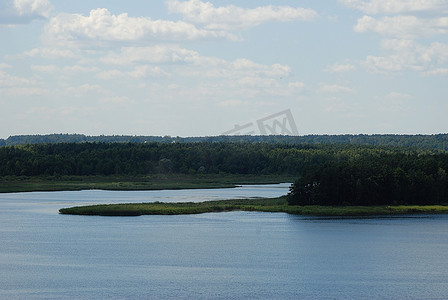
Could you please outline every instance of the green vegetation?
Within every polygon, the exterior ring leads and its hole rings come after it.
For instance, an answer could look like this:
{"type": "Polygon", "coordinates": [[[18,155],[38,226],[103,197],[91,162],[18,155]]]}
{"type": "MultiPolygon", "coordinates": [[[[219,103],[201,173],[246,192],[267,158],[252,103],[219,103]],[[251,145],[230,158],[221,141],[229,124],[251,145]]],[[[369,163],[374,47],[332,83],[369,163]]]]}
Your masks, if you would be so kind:
{"type": "Polygon", "coordinates": [[[362,205],[366,206],[383,205],[420,205],[443,204],[448,203],[448,182],[446,156],[432,155],[428,156],[420,155],[407,155],[395,153],[376,156],[366,156],[347,161],[331,162],[310,166],[304,169],[300,178],[292,185],[288,199],[290,205],[329,205],[333,206],[350,205],[362,205]]]}
{"type": "Polygon", "coordinates": [[[56,143],[163,143],[194,143],[198,142],[219,143],[224,142],[229,143],[266,143],[295,145],[304,144],[331,144],[383,146],[406,147],[433,149],[448,151],[448,134],[422,135],[401,135],[383,134],[367,135],[363,134],[357,135],[317,135],[295,136],[272,135],[266,136],[223,136],[201,137],[142,136],[132,136],[118,135],[108,136],[104,135],[98,136],[88,136],[81,134],[51,134],[47,135],[23,135],[11,136],[6,139],[0,139],[0,146],[9,146],[29,144],[56,143]]]}
{"type": "Polygon", "coordinates": [[[325,206],[292,206],[288,204],[285,196],[282,197],[269,199],[253,199],[210,201],[198,203],[160,203],[162,202],[148,203],[114,204],[86,206],[60,209],[60,214],[89,215],[114,216],[166,215],[195,214],[213,212],[238,211],[282,212],[292,214],[315,216],[368,216],[387,215],[410,214],[433,214],[448,213],[448,206],[432,205],[434,206],[325,206]]]}
{"type": "MultiPolygon", "coordinates": [[[[448,203],[448,152],[431,149],[346,144],[272,143],[277,137],[254,137],[255,141],[248,142],[241,136],[242,142],[214,142],[212,137],[209,141],[198,142],[100,143],[73,143],[35,144],[0,147],[0,192],[48,190],[110,189],[115,190],[136,190],[228,187],[245,183],[270,183],[295,181],[287,198],[290,212],[296,206],[385,206],[408,205],[443,205],[448,203]],[[270,142],[254,142],[259,138],[270,142]]],[[[446,136],[441,134],[438,141],[443,144],[446,136]]],[[[383,136],[378,140],[385,142],[389,137],[383,136]]]]}
{"type": "Polygon", "coordinates": [[[110,176],[134,176],[158,174],[187,174],[191,175],[212,174],[267,175],[289,175],[297,178],[305,167],[330,162],[341,162],[382,157],[398,160],[434,160],[444,169],[448,170],[448,153],[439,153],[429,150],[402,148],[344,145],[313,145],[303,144],[297,145],[262,143],[205,143],[149,143],[145,144],[133,143],[82,143],[60,144],[40,144],[0,147],[0,176],[89,176],[93,175],[110,176]]]}
{"type": "Polygon", "coordinates": [[[5,176],[0,179],[0,193],[13,192],[48,191],[77,190],[99,189],[100,190],[152,190],[175,189],[216,188],[230,188],[242,184],[264,184],[284,182],[291,182],[295,179],[293,177],[274,175],[276,176],[264,175],[266,176],[244,175],[221,175],[213,174],[199,175],[177,174],[155,174],[143,176],[47,176],[36,176],[32,177],[22,176],[5,176]]]}

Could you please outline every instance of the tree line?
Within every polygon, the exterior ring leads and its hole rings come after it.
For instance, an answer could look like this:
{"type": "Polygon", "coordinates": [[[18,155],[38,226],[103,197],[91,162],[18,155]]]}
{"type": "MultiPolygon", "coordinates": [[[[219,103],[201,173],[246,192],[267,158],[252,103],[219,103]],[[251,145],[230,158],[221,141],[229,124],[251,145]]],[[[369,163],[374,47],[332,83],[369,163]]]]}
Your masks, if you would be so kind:
{"type": "Polygon", "coordinates": [[[34,144],[0,147],[0,176],[50,176],[61,175],[78,176],[101,175],[147,175],[164,173],[209,174],[287,175],[298,178],[291,187],[288,200],[291,205],[366,205],[415,204],[433,204],[448,203],[448,153],[436,150],[383,146],[374,146],[343,144],[295,144],[273,143],[233,142],[153,143],[74,143],[34,144]]]}
{"type": "Polygon", "coordinates": [[[156,173],[176,173],[195,174],[199,173],[258,174],[300,174],[303,165],[331,157],[330,151],[344,153],[343,147],[337,147],[333,150],[322,146],[274,144],[264,143],[260,144],[252,143],[203,143],[78,143],[36,144],[0,147],[0,176],[13,175],[19,176],[60,175],[142,175],[156,173]]]}
{"type": "Polygon", "coordinates": [[[305,144],[338,144],[343,145],[347,144],[356,145],[385,146],[422,148],[429,149],[436,149],[444,151],[448,151],[448,134],[422,135],[394,135],[388,134],[366,135],[362,134],[358,135],[316,135],[294,136],[273,135],[265,136],[229,136],[225,135],[206,137],[182,137],[160,136],[138,136],[112,135],[88,136],[81,134],[50,134],[48,135],[21,135],[11,136],[6,139],[0,139],[0,146],[9,146],[29,144],[54,143],[149,143],[153,142],[162,143],[182,143],[205,142],[222,143],[220,142],[241,143],[257,143],[292,144],[296,145],[305,144]]]}
{"type": "Polygon", "coordinates": [[[286,174],[299,176],[306,166],[319,165],[329,162],[355,161],[370,158],[395,156],[395,160],[402,160],[405,156],[410,161],[421,157],[435,158],[440,161],[448,155],[430,150],[387,147],[380,147],[353,145],[340,145],[336,144],[322,145],[301,144],[297,145],[265,143],[218,143],[203,142],[199,143],[78,143],[36,144],[0,147],[0,176],[11,175],[24,175],[28,176],[45,175],[121,175],[144,174],[171,172],[176,173],[218,173],[241,174],[286,174]]]}
{"type": "Polygon", "coordinates": [[[350,205],[370,206],[375,205],[413,205],[448,204],[448,178],[447,173],[448,161],[447,155],[412,155],[401,153],[396,153],[377,156],[368,156],[353,160],[334,162],[328,162],[321,164],[308,166],[303,171],[301,177],[294,182],[288,195],[288,202],[292,205],[329,205],[333,206],[350,205]]]}

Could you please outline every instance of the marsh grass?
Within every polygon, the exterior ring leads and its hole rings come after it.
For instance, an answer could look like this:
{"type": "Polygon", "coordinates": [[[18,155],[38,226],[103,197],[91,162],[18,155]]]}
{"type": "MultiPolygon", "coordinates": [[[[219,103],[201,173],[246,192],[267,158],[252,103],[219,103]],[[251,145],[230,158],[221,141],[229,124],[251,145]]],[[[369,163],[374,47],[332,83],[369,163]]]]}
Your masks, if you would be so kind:
{"type": "Polygon", "coordinates": [[[215,212],[238,211],[282,212],[292,214],[315,216],[371,216],[388,215],[411,214],[443,214],[448,213],[448,206],[432,205],[434,206],[342,206],[338,207],[328,206],[291,206],[287,204],[286,196],[276,198],[267,198],[249,199],[210,201],[195,203],[190,202],[176,203],[165,203],[161,202],[149,203],[139,203],[113,204],[85,206],[60,209],[61,214],[88,215],[115,216],[165,215],[197,214],[215,212]]]}
{"type": "Polygon", "coordinates": [[[0,192],[6,193],[11,192],[53,191],[87,190],[91,189],[108,190],[143,190],[184,189],[215,188],[229,188],[244,184],[264,184],[284,182],[291,182],[295,179],[285,176],[271,175],[252,175],[208,174],[191,175],[185,174],[173,174],[155,174],[144,176],[41,176],[37,177],[17,176],[10,176],[0,177],[0,192]]]}

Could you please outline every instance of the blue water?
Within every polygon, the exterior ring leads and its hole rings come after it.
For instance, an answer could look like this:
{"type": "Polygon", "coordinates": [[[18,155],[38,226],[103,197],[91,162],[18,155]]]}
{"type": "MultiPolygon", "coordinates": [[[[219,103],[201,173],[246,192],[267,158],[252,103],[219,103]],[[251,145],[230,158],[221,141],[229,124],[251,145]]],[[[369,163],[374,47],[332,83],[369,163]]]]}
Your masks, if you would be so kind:
{"type": "Polygon", "coordinates": [[[136,192],[116,192],[96,191],[0,194],[0,299],[245,299],[448,299],[448,216],[427,216],[359,219],[338,219],[303,217],[280,213],[234,212],[179,216],[104,217],[58,215],[57,210],[62,207],[98,203],[161,201],[199,201],[229,198],[275,196],[287,193],[287,185],[258,187],[250,186],[234,189],[136,192]]]}

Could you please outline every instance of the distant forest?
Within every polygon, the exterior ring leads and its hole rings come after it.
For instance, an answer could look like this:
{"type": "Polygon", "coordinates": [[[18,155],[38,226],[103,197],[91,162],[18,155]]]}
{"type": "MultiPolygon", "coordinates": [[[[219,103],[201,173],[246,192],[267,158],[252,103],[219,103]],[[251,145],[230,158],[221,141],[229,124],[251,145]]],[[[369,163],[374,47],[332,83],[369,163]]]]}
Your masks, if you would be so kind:
{"type": "Polygon", "coordinates": [[[195,137],[147,136],[106,135],[96,136],[88,136],[81,134],[52,134],[48,135],[22,135],[12,136],[6,139],[0,139],[0,146],[9,146],[29,144],[60,143],[147,143],[155,142],[162,143],[183,143],[206,142],[221,143],[219,142],[258,143],[276,143],[297,145],[302,144],[343,144],[360,145],[383,146],[410,147],[448,151],[448,134],[424,135],[319,135],[293,136],[274,135],[264,136],[227,136],[195,137]]]}
{"type": "Polygon", "coordinates": [[[342,136],[339,143],[328,142],[337,136],[283,137],[278,136],[264,137],[267,141],[259,137],[224,137],[200,138],[193,142],[165,137],[163,142],[140,141],[136,142],[94,142],[81,140],[75,143],[33,143],[22,145],[0,147],[0,176],[88,176],[92,175],[141,176],[172,173],[198,175],[213,174],[264,175],[285,175],[297,178],[290,190],[288,200],[291,205],[381,205],[404,204],[448,204],[448,151],[443,151],[446,147],[446,135],[434,136],[365,136],[365,141],[381,142],[385,145],[365,145],[361,143],[361,136],[354,136],[350,143],[342,143],[349,136],[342,136]],[[307,138],[308,142],[299,143],[298,140],[307,138]],[[399,145],[390,146],[391,142],[399,145]]]}
{"type": "Polygon", "coordinates": [[[202,173],[251,174],[256,175],[269,174],[279,174],[299,176],[306,167],[334,162],[355,162],[367,160],[373,163],[380,162],[400,166],[406,169],[418,162],[427,162],[448,171],[448,154],[433,150],[389,147],[384,146],[344,145],[333,144],[323,145],[300,144],[250,143],[245,142],[235,143],[211,143],[207,142],[195,143],[152,143],[78,143],[34,144],[0,147],[0,176],[17,175],[31,176],[50,175],[140,175],[159,173],[180,173],[193,174],[202,173]]]}

